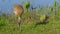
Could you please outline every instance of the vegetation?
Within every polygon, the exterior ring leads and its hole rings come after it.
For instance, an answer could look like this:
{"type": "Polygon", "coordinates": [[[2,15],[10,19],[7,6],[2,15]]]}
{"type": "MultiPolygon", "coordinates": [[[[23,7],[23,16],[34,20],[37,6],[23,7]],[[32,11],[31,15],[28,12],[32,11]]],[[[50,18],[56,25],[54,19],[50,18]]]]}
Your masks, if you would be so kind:
{"type": "MultiPolygon", "coordinates": [[[[18,26],[17,21],[17,17],[13,15],[9,14],[9,15],[2,13],[0,16],[0,34],[60,34],[60,6],[58,6],[54,5],[56,4],[56,1],[53,6],[48,7],[50,8],[46,7],[44,8],[42,7],[38,9],[40,10],[36,9],[31,11],[33,12],[27,11],[25,11],[29,8],[28,6],[26,10],[25,9],[24,7],[24,13],[21,17],[22,19],[21,18],[22,21],[20,27],[18,26]],[[57,7],[57,11],[56,8],[56,6],[57,7]],[[46,12],[45,13],[45,11],[46,11],[46,12]]],[[[27,6],[23,6],[25,7],[27,6]]]]}

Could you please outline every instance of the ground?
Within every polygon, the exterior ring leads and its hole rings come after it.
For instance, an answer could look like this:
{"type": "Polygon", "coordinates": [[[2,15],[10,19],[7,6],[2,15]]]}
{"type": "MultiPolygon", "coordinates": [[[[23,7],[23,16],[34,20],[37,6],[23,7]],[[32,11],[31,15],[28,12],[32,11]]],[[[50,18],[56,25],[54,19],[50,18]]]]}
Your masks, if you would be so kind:
{"type": "Polygon", "coordinates": [[[12,16],[11,18],[9,15],[9,17],[5,15],[1,15],[0,18],[0,34],[60,34],[60,18],[58,16],[58,18],[53,16],[51,17],[50,18],[49,22],[43,23],[41,23],[37,21],[34,19],[33,21],[29,21],[26,23],[25,24],[26,20],[25,22],[22,17],[23,22],[22,20],[22,22],[20,26],[18,26],[17,21],[17,17],[12,16]]]}

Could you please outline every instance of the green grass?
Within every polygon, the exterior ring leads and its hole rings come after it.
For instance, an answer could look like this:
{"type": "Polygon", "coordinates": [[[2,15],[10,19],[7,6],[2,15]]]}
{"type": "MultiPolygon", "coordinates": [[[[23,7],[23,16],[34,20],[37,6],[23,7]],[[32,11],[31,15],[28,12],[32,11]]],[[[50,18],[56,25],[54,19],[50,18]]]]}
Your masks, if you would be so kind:
{"type": "Polygon", "coordinates": [[[43,23],[42,24],[38,18],[40,18],[35,15],[36,16],[32,16],[33,19],[29,21],[28,18],[30,16],[29,13],[25,13],[27,14],[25,14],[20,18],[22,18],[22,22],[19,28],[19,25],[18,27],[17,21],[17,17],[13,16],[14,15],[8,16],[4,15],[4,14],[0,16],[0,34],[60,34],[60,20],[59,16],[55,17],[53,16],[55,15],[51,15],[49,21],[50,22],[43,23]],[[28,14],[28,16],[26,15],[28,14]],[[23,16],[24,16],[24,17],[23,18],[23,16]],[[27,17],[27,18],[26,19],[26,17],[27,17]],[[28,21],[28,22],[27,23],[27,21],[28,21]]]}

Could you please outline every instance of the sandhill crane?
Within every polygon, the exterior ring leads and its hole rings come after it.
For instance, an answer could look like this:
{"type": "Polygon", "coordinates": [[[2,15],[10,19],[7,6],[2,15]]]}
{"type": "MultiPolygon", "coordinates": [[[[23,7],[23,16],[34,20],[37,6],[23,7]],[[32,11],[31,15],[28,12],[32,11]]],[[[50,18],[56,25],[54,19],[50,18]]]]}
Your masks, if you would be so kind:
{"type": "Polygon", "coordinates": [[[21,15],[22,15],[24,10],[22,6],[19,4],[15,4],[13,8],[15,14],[18,18],[18,24],[20,27],[21,19],[21,15]]]}

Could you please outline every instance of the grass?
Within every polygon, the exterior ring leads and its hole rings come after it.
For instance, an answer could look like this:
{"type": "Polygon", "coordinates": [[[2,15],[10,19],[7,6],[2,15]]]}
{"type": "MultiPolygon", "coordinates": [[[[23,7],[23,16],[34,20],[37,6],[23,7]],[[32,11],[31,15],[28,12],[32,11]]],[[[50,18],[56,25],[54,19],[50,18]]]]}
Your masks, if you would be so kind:
{"type": "Polygon", "coordinates": [[[22,23],[21,23],[20,27],[18,26],[18,24],[17,24],[17,17],[13,16],[13,15],[8,16],[4,14],[0,15],[0,34],[60,34],[60,19],[58,15],[57,17],[54,17],[54,15],[52,15],[50,16],[49,22],[44,22],[44,23],[41,23],[39,19],[40,17],[37,16],[35,14],[34,15],[32,15],[32,19],[31,20],[28,19],[31,15],[29,14],[29,12],[23,15],[23,16],[21,17],[22,18],[22,23]],[[28,14],[28,15],[27,15],[28,14]],[[35,16],[34,15],[35,15],[35,16]],[[24,17],[23,17],[24,16],[24,17]],[[27,17],[27,18],[26,17],[27,17]],[[58,17],[58,18],[57,18],[58,17]]]}

